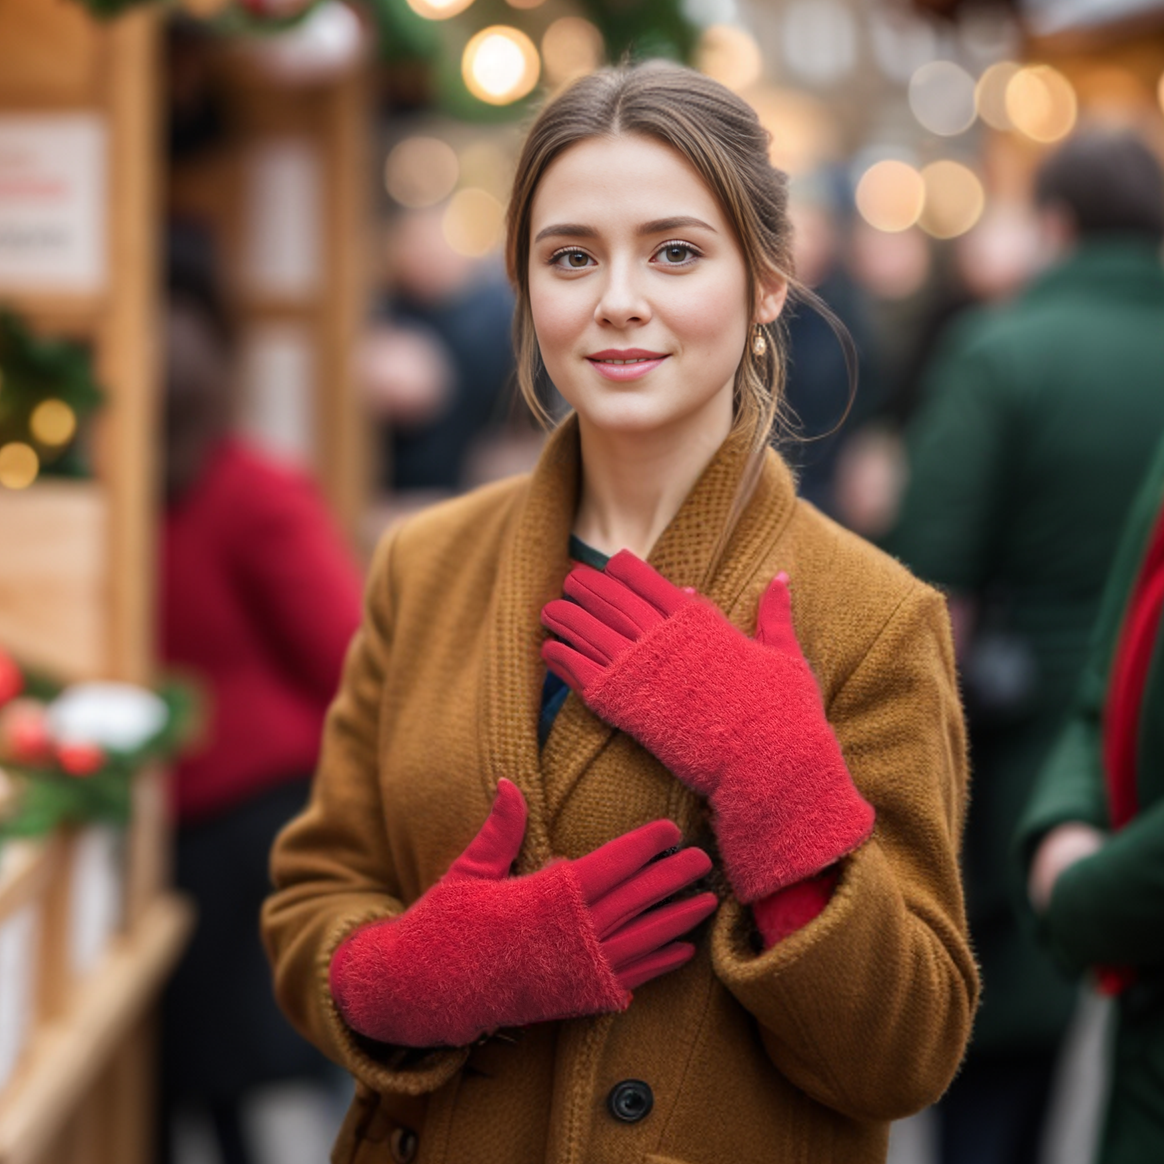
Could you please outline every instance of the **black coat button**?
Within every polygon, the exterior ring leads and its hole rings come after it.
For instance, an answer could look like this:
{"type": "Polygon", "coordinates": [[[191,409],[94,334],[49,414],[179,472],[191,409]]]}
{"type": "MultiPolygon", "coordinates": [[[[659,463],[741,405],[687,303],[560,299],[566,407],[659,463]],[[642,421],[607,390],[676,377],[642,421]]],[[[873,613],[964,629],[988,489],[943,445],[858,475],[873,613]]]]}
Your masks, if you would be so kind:
{"type": "Polygon", "coordinates": [[[648,1084],[640,1080],[626,1080],[616,1084],[610,1091],[607,1101],[608,1109],[613,1117],[621,1122],[634,1123],[646,1117],[652,1109],[654,1102],[652,1090],[648,1084]]]}
{"type": "Polygon", "coordinates": [[[391,1157],[395,1164],[410,1164],[415,1159],[419,1144],[418,1136],[413,1130],[405,1128],[397,1128],[391,1133],[389,1144],[391,1157]]]}

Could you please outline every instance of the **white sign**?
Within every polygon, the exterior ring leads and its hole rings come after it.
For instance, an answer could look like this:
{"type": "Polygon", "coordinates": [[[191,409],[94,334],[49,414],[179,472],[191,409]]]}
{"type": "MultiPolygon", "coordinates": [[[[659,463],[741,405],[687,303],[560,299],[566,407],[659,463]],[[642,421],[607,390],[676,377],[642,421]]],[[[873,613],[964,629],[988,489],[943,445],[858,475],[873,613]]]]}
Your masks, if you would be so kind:
{"type": "Polygon", "coordinates": [[[99,116],[88,114],[0,116],[0,291],[87,293],[101,291],[106,279],[107,135],[105,123],[99,116]]]}
{"type": "Polygon", "coordinates": [[[306,140],[287,139],[269,141],[256,147],[246,161],[244,271],[247,288],[254,293],[298,300],[309,299],[320,290],[323,253],[323,176],[319,152],[306,140]]]}

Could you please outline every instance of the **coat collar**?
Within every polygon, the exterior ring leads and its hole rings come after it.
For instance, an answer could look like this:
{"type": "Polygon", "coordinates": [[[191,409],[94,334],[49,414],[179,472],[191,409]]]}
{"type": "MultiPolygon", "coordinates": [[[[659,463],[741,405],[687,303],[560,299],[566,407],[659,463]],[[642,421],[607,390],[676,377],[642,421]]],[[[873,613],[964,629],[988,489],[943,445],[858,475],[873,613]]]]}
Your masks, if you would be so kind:
{"type": "MultiPolygon", "coordinates": [[[[537,725],[545,669],[539,654],[545,634],[538,618],[545,603],[558,596],[569,567],[568,542],[577,507],[581,469],[577,419],[572,415],[550,437],[505,535],[491,607],[480,705],[485,777],[491,797],[501,776],[512,779],[524,792],[531,812],[520,865],[524,871],[538,868],[553,855],[549,827],[568,793],[616,730],[598,719],[572,693],[561,711],[543,754],[539,757],[537,725]]],[[[719,531],[725,526],[746,462],[746,449],[730,439],[719,449],[652,550],[648,561],[675,585],[696,587],[750,634],[754,611],[739,601],[792,514],[796,499],[791,473],[776,453],[769,449],[757,486],[714,574],[711,561],[719,531]]]]}

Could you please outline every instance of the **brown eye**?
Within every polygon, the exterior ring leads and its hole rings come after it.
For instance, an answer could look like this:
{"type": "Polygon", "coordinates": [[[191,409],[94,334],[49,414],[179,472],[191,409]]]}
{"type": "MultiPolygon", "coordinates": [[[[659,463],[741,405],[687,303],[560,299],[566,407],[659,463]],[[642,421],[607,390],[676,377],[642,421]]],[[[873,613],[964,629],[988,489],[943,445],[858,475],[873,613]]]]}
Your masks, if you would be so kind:
{"type": "Polygon", "coordinates": [[[566,253],[567,265],[572,268],[578,269],[586,266],[590,258],[585,252],[577,251],[566,253]]]}
{"type": "Polygon", "coordinates": [[[659,253],[666,265],[683,265],[690,261],[695,253],[691,246],[681,243],[673,243],[665,245],[659,253]]]}

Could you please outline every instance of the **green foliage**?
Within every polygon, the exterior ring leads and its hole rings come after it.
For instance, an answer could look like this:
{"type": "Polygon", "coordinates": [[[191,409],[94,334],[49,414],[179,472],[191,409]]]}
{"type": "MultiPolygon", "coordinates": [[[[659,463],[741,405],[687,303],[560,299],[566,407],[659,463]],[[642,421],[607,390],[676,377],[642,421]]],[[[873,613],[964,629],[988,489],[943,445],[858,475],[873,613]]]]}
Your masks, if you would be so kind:
{"type": "Polygon", "coordinates": [[[82,346],[68,341],[35,336],[18,315],[0,309],[0,447],[13,440],[31,444],[36,449],[45,472],[71,476],[86,475],[76,438],[63,446],[45,447],[32,436],[30,422],[33,411],[44,400],[57,399],[70,406],[79,423],[102,403],[103,395],[93,377],[90,355],[82,346]]]}

